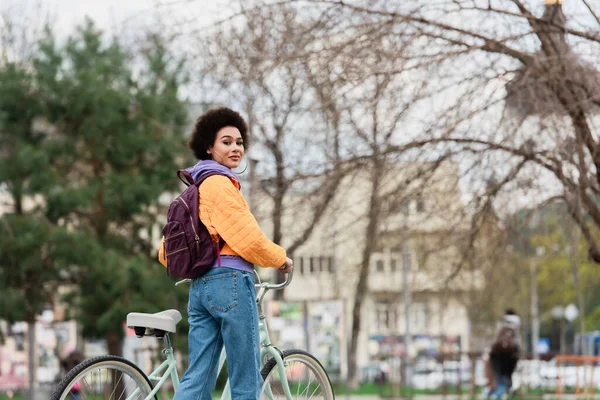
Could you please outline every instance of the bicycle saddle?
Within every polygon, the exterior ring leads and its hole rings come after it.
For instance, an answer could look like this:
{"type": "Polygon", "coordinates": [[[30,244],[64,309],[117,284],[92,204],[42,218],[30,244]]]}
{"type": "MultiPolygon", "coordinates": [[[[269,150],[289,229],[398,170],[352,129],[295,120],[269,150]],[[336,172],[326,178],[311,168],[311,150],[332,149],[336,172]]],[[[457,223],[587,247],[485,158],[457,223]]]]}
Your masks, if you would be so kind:
{"type": "Polygon", "coordinates": [[[142,313],[129,313],[127,316],[127,326],[130,328],[135,330],[136,336],[140,337],[145,336],[155,336],[160,337],[164,336],[165,332],[170,332],[175,333],[177,323],[181,321],[182,317],[180,312],[173,309],[172,309],[152,314],[142,313]]]}

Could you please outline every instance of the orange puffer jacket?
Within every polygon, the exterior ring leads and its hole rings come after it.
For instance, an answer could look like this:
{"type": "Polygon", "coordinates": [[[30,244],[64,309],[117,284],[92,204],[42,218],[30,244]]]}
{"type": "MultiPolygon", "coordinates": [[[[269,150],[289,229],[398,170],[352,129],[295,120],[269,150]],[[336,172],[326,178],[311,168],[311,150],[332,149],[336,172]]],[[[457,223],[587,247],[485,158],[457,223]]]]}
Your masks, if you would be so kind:
{"type": "MultiPolygon", "coordinates": [[[[226,243],[221,250],[221,255],[240,256],[248,262],[264,267],[281,267],[286,261],[286,251],[265,236],[249,208],[239,189],[239,184],[235,179],[220,175],[215,175],[208,178],[200,185],[199,190],[201,194],[199,203],[200,217],[201,222],[206,226],[212,238],[217,241],[221,236],[226,243]]],[[[164,252],[164,238],[160,242],[158,259],[165,268],[167,264],[164,252]]]]}

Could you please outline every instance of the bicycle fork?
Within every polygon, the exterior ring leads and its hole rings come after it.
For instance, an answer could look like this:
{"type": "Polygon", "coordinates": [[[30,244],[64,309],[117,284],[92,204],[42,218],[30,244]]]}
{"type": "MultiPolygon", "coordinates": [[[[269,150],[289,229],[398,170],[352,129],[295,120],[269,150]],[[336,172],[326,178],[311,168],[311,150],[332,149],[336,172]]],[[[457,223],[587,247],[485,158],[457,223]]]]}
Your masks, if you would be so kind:
{"type": "MultiPolygon", "coordinates": [[[[285,369],[287,364],[283,357],[283,354],[280,349],[272,345],[269,335],[264,314],[261,312],[259,315],[259,322],[260,342],[262,346],[260,355],[261,363],[261,368],[264,366],[265,356],[269,356],[275,359],[286,399],[288,400],[292,400],[292,397],[285,369]]],[[[265,386],[265,393],[270,400],[273,400],[274,398],[270,385],[265,386]]]]}

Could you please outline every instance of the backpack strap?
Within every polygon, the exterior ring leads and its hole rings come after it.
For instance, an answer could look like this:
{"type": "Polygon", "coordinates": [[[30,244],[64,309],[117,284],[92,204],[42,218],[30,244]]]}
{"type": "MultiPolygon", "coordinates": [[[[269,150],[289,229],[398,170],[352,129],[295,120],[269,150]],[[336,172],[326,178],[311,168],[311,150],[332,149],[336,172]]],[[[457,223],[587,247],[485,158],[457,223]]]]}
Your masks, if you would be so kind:
{"type": "Polygon", "coordinates": [[[187,186],[191,186],[194,185],[194,181],[191,175],[188,171],[184,170],[178,170],[177,173],[178,178],[187,186]]]}
{"type": "MultiPolygon", "coordinates": [[[[224,241],[220,235],[219,234],[219,239],[216,243],[218,258],[218,265],[220,268],[220,250],[222,249],[226,242],[224,241]]],[[[194,182],[195,185],[199,187],[203,181],[209,177],[216,175],[223,175],[218,172],[214,171],[204,175],[196,182],[194,182]]],[[[186,172],[187,174],[187,171],[183,171],[186,172]]]]}
{"type": "MultiPolygon", "coordinates": [[[[206,174],[200,178],[196,183],[193,178],[189,172],[185,170],[178,170],[177,175],[180,180],[189,187],[190,186],[195,185],[199,187],[204,180],[211,176],[218,175],[223,175],[218,172],[214,171],[206,174]]],[[[219,236],[219,241],[216,243],[217,247],[217,252],[219,259],[219,267],[220,265],[220,249],[225,245],[225,241],[219,236]]]]}
{"type": "Polygon", "coordinates": [[[201,184],[208,178],[212,176],[218,175],[222,175],[222,174],[216,171],[212,171],[207,173],[206,173],[199,177],[198,181],[193,181],[193,179],[191,180],[192,184],[198,186],[199,188],[201,184]]]}

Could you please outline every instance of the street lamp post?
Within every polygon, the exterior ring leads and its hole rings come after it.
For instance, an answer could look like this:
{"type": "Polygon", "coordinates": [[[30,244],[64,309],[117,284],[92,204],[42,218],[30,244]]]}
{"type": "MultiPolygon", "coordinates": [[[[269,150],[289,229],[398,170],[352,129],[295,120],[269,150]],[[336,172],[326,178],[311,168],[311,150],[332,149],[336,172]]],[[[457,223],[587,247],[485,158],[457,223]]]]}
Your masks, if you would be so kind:
{"type": "Polygon", "coordinates": [[[410,318],[411,299],[409,275],[411,267],[411,262],[408,241],[408,230],[406,226],[403,235],[402,255],[403,287],[404,310],[405,324],[404,347],[405,356],[404,359],[404,385],[408,390],[408,395],[410,398],[411,374],[410,349],[412,345],[411,341],[410,318]]]}
{"type": "Polygon", "coordinates": [[[551,315],[553,320],[558,321],[559,325],[559,353],[565,353],[566,344],[565,331],[565,327],[564,306],[554,306],[551,311],[551,315]]]}
{"type": "MultiPolygon", "coordinates": [[[[566,350],[566,331],[565,320],[568,324],[569,327],[575,319],[579,316],[579,310],[574,304],[570,304],[565,307],[561,306],[555,306],[551,311],[551,315],[554,320],[558,320],[560,324],[559,327],[560,343],[559,352],[563,354],[566,350]]],[[[582,355],[585,355],[583,348],[582,350],[582,355]]]]}
{"type": "Polygon", "coordinates": [[[531,298],[531,316],[532,320],[531,335],[532,333],[531,346],[534,360],[539,359],[539,356],[537,346],[539,339],[539,327],[540,323],[539,318],[539,305],[537,289],[537,264],[539,260],[545,253],[545,248],[539,245],[536,250],[537,259],[530,263],[530,276],[531,298]]]}

